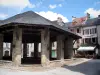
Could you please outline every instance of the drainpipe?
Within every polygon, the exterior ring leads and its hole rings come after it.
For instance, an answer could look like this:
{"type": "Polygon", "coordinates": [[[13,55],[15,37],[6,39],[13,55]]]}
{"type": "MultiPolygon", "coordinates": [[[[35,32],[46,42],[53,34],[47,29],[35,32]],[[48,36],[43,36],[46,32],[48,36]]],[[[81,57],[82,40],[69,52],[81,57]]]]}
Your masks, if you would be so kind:
{"type": "Polygon", "coordinates": [[[96,28],[97,32],[96,30],[97,34],[97,39],[96,48],[98,48],[98,54],[99,56],[100,46],[98,42],[98,33],[97,26],[96,24],[96,28]]]}

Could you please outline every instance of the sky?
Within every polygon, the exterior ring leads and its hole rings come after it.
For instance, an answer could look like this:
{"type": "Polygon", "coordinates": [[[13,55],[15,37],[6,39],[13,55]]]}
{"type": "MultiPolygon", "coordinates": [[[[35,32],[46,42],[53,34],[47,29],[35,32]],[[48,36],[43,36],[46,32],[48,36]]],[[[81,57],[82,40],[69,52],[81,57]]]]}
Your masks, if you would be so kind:
{"type": "Polygon", "coordinates": [[[64,22],[71,22],[72,20],[72,16],[79,17],[86,16],[87,11],[90,14],[91,18],[99,17],[97,16],[100,15],[100,0],[0,0],[0,20],[3,20],[15,15],[21,13],[28,11],[33,11],[42,16],[52,21],[57,20],[58,17],[61,17],[64,22]]]}

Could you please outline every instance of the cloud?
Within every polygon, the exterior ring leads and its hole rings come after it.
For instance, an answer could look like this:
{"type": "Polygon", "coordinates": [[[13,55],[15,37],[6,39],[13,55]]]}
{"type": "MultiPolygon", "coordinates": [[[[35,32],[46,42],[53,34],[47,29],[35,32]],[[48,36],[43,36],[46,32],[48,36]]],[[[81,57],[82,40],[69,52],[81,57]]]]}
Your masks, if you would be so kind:
{"type": "Polygon", "coordinates": [[[90,8],[88,9],[83,13],[87,13],[87,12],[93,17],[98,17],[99,14],[100,16],[100,10],[95,10],[94,8],[90,8]]]}
{"type": "Polygon", "coordinates": [[[94,5],[100,4],[100,1],[96,2],[95,1],[94,5]]]}
{"type": "Polygon", "coordinates": [[[0,0],[0,6],[5,7],[15,8],[19,8],[22,9],[26,7],[33,8],[35,7],[35,5],[30,3],[30,1],[28,0],[0,0]]]}
{"type": "Polygon", "coordinates": [[[57,5],[60,7],[62,7],[62,4],[57,5]]]}
{"type": "Polygon", "coordinates": [[[64,22],[68,22],[68,19],[62,15],[57,13],[55,13],[51,11],[47,11],[47,12],[42,11],[40,12],[35,12],[38,14],[52,21],[57,20],[58,17],[61,17],[64,22]]]}
{"type": "Polygon", "coordinates": [[[49,8],[52,9],[53,9],[57,7],[57,5],[56,4],[52,5],[50,3],[49,8]]]}
{"type": "Polygon", "coordinates": [[[0,13],[0,19],[4,19],[8,17],[8,15],[6,14],[0,13]]]}
{"type": "Polygon", "coordinates": [[[54,9],[58,7],[62,7],[62,4],[60,4],[56,5],[58,4],[51,5],[50,3],[49,7],[50,9],[54,9]]]}

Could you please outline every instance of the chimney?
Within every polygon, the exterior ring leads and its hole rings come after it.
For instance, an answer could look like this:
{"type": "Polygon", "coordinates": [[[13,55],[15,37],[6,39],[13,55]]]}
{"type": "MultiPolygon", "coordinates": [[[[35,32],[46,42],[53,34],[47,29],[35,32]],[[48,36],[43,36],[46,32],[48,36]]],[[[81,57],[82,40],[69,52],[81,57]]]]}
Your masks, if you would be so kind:
{"type": "Polygon", "coordinates": [[[91,14],[87,13],[87,19],[90,19],[90,15],[91,14]]]}
{"type": "Polygon", "coordinates": [[[63,26],[64,24],[64,22],[63,22],[61,17],[58,17],[57,20],[58,25],[63,26]]]}
{"type": "Polygon", "coordinates": [[[62,18],[60,17],[58,17],[57,20],[57,22],[62,22],[62,18]]]}
{"type": "Polygon", "coordinates": [[[98,15],[98,19],[100,19],[100,15],[98,15]]]}
{"type": "Polygon", "coordinates": [[[72,21],[77,18],[73,16],[72,17],[72,21]]]}

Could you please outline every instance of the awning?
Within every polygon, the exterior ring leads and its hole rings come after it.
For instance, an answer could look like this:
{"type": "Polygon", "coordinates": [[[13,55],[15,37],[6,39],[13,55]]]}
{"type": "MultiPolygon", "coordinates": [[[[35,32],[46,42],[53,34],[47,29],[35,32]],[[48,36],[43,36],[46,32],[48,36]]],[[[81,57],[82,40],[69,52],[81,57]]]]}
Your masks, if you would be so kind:
{"type": "Polygon", "coordinates": [[[95,51],[93,50],[97,47],[95,46],[87,46],[83,47],[81,46],[76,50],[79,51],[95,51]]]}

